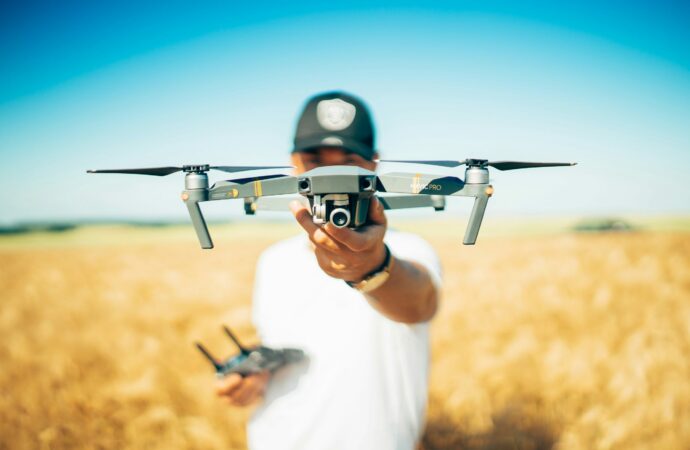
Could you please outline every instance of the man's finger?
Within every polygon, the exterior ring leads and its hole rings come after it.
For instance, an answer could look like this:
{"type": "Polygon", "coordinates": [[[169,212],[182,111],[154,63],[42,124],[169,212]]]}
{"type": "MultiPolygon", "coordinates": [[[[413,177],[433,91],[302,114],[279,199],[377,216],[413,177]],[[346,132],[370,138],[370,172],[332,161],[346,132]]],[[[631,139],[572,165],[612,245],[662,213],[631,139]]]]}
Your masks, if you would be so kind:
{"type": "Polygon", "coordinates": [[[349,267],[348,261],[344,259],[342,253],[337,253],[331,252],[326,249],[320,248],[315,249],[315,254],[319,263],[322,267],[325,265],[331,269],[342,270],[349,267]]]}
{"type": "Polygon", "coordinates": [[[362,251],[374,246],[380,240],[382,240],[385,230],[381,227],[377,225],[371,226],[365,226],[358,230],[354,230],[346,227],[338,228],[329,222],[324,227],[325,231],[339,243],[344,245],[353,251],[362,251]],[[374,228],[380,228],[379,230],[374,228]]]}
{"type": "Polygon", "coordinates": [[[243,381],[243,377],[237,373],[233,373],[219,380],[216,385],[216,394],[219,396],[226,396],[230,395],[242,385],[243,381]]]}
{"type": "Polygon", "coordinates": [[[289,206],[292,212],[300,225],[308,234],[311,241],[317,246],[333,252],[341,251],[341,246],[326,233],[321,227],[314,223],[311,215],[306,207],[302,204],[296,201],[292,201],[289,206]]]}
{"type": "Polygon", "coordinates": [[[301,203],[297,201],[292,201],[289,205],[291,211],[302,228],[311,236],[319,227],[313,222],[312,217],[308,209],[301,203]]]}
{"type": "Polygon", "coordinates": [[[254,403],[262,397],[270,375],[267,371],[246,376],[241,387],[234,391],[231,396],[225,397],[233,406],[246,406],[254,403]]]}
{"type": "Polygon", "coordinates": [[[362,251],[375,246],[382,240],[385,234],[387,221],[383,209],[383,205],[376,197],[372,197],[369,207],[368,215],[369,219],[369,224],[354,230],[346,227],[340,228],[335,227],[331,222],[327,223],[325,227],[326,232],[338,241],[354,251],[362,251]]]}
{"type": "Polygon", "coordinates": [[[369,208],[369,221],[374,224],[383,225],[387,225],[387,219],[384,211],[384,207],[382,203],[377,197],[373,196],[369,208]]]}
{"type": "Polygon", "coordinates": [[[337,242],[339,241],[332,239],[334,238],[321,228],[318,228],[310,237],[311,241],[317,246],[330,252],[337,252],[342,251],[342,246],[337,242]]]}
{"type": "Polygon", "coordinates": [[[245,406],[254,402],[257,398],[261,387],[256,379],[248,379],[247,382],[241,388],[234,392],[232,397],[234,401],[240,406],[245,406]]]}

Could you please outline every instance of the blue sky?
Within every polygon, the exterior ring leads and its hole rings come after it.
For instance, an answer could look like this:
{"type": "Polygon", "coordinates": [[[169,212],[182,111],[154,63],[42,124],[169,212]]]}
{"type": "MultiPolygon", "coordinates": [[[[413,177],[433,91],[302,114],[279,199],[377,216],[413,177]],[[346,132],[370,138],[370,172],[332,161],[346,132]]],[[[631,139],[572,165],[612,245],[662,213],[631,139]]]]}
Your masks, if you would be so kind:
{"type": "MultiPolygon", "coordinates": [[[[298,111],[308,95],[325,90],[344,89],[363,97],[372,109],[379,133],[379,148],[386,157],[521,159],[579,161],[576,168],[491,173],[496,190],[487,215],[555,214],[580,215],[690,213],[690,7],[679,2],[580,2],[575,5],[520,2],[452,2],[340,3],[325,7],[312,2],[264,3],[249,7],[218,2],[192,7],[182,2],[126,4],[125,3],[25,3],[0,7],[0,150],[4,163],[0,188],[11,193],[0,217],[0,223],[93,218],[183,219],[186,215],[178,198],[183,177],[86,176],[85,169],[199,163],[227,164],[282,163],[286,159],[298,111]]],[[[240,203],[222,202],[208,207],[211,218],[223,219],[242,210],[240,203]]],[[[467,213],[472,204],[453,198],[451,213],[467,213]]]]}

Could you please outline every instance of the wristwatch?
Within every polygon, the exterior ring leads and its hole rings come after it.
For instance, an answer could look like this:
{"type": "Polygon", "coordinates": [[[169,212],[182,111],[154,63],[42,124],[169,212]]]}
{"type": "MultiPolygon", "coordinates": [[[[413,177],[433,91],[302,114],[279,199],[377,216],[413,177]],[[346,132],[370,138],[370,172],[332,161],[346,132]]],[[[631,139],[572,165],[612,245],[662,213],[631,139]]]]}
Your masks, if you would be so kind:
{"type": "Polygon", "coordinates": [[[353,288],[363,293],[367,293],[376,289],[385,283],[390,276],[393,260],[389,247],[384,243],[385,251],[385,256],[383,264],[364,277],[364,279],[358,282],[345,281],[347,284],[353,288]]]}

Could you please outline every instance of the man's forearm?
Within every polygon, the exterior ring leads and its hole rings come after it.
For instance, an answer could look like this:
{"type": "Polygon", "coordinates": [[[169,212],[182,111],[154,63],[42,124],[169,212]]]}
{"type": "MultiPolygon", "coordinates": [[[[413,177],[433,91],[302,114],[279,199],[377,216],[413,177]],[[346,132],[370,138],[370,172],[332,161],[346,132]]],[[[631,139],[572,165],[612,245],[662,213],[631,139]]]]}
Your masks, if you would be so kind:
{"type": "Polygon", "coordinates": [[[383,285],[365,295],[371,305],[381,313],[392,320],[409,324],[427,321],[431,319],[437,310],[439,294],[426,268],[419,264],[414,262],[396,258],[392,256],[393,260],[389,278],[383,285]]]}
{"type": "MultiPolygon", "coordinates": [[[[291,203],[291,209],[298,222],[308,234],[313,245],[318,264],[327,275],[353,283],[362,281],[367,275],[385,263],[386,248],[384,242],[387,223],[382,203],[374,197],[369,210],[369,223],[358,230],[334,227],[330,222],[323,227],[314,224],[309,210],[297,202],[291,203]]],[[[427,269],[417,263],[397,258],[391,254],[390,276],[381,286],[365,294],[370,304],[381,313],[392,320],[405,323],[416,323],[430,320],[436,312],[439,294],[427,269]]]]}

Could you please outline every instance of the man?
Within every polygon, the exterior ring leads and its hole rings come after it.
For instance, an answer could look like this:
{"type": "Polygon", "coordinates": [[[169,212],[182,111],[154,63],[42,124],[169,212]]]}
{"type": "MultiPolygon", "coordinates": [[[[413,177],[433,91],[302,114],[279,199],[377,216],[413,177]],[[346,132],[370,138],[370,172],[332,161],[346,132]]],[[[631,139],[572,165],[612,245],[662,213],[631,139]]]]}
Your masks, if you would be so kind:
{"type": "MultiPolygon", "coordinates": [[[[232,405],[246,406],[262,400],[248,426],[249,449],[342,450],[354,449],[409,450],[414,448],[422,433],[427,399],[428,349],[428,322],[437,311],[440,283],[439,261],[429,245],[418,236],[388,230],[382,204],[376,199],[371,203],[368,224],[356,230],[314,224],[307,208],[295,201],[290,208],[305,234],[275,244],[262,254],[257,267],[254,297],[254,322],[264,345],[271,347],[294,347],[303,349],[307,358],[301,363],[274,372],[242,377],[233,374],[218,382],[217,393],[232,405]]],[[[375,171],[378,156],[374,149],[374,128],[369,112],[361,100],[340,91],[313,96],[307,103],[298,123],[291,160],[298,173],[326,165],[355,165],[375,171]]]]}

